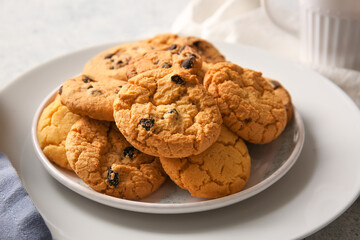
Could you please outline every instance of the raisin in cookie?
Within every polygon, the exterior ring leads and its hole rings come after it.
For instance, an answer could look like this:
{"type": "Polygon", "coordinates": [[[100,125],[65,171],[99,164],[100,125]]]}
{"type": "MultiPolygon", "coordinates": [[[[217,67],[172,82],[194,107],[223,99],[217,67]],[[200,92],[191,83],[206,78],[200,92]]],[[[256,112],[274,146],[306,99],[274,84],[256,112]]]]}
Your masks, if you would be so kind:
{"type": "Polygon", "coordinates": [[[191,36],[181,36],[174,40],[173,44],[178,45],[188,45],[192,47],[202,58],[205,63],[215,64],[216,63],[225,61],[225,58],[214,45],[207,41],[203,39],[197,37],[191,36]]]}
{"type": "Polygon", "coordinates": [[[100,81],[93,79],[85,75],[80,75],[76,77],[66,80],[63,84],[60,91],[61,97],[61,102],[66,106],[73,112],[83,116],[87,116],[94,119],[101,120],[113,121],[113,102],[120,88],[127,82],[113,79],[109,79],[100,81]]]}
{"type": "Polygon", "coordinates": [[[166,179],[166,175],[163,170],[158,158],[142,153],[129,144],[118,130],[114,123],[95,120],[83,117],[76,122],[72,127],[66,139],[66,153],[71,166],[79,177],[95,191],[116,197],[134,200],[144,198],[158,189],[166,179]]]}
{"type": "Polygon", "coordinates": [[[277,81],[269,78],[265,78],[273,87],[275,94],[280,98],[286,109],[287,115],[287,122],[288,124],[291,120],[292,119],[294,110],[291,98],[291,96],[287,90],[277,81]]]}
{"type": "Polygon", "coordinates": [[[165,171],[172,180],[180,187],[189,191],[192,196],[204,198],[217,198],[232,194],[241,191],[249,179],[251,166],[251,161],[247,147],[242,139],[223,126],[219,137],[216,142],[201,154],[184,158],[160,158],[161,163],[165,171]]]}
{"type": "Polygon", "coordinates": [[[149,70],[161,68],[166,69],[180,68],[186,70],[203,78],[204,73],[202,71],[202,61],[200,56],[189,46],[185,45],[182,46],[180,45],[173,44],[163,49],[149,51],[139,56],[135,57],[129,62],[127,70],[127,79],[149,70]]]}
{"type": "Polygon", "coordinates": [[[59,166],[67,169],[72,170],[70,166],[66,157],[65,147],[65,143],[66,137],[71,127],[80,117],[80,116],[69,111],[67,107],[61,104],[60,97],[61,96],[57,95],[54,101],[49,104],[43,111],[40,116],[38,123],[37,130],[37,135],[40,147],[47,158],[59,166]]]}
{"type": "Polygon", "coordinates": [[[184,157],[201,153],[214,142],[215,142],[220,132],[222,121],[221,115],[214,99],[210,96],[199,82],[198,76],[192,74],[184,70],[179,69],[175,70],[167,69],[156,69],[142,73],[128,80],[128,84],[122,88],[114,102],[114,117],[118,127],[128,141],[138,149],[150,155],[168,157],[184,157]]]}
{"type": "Polygon", "coordinates": [[[275,93],[271,84],[263,78],[261,73],[248,69],[244,69],[235,64],[227,62],[218,63],[210,67],[204,78],[204,85],[207,90],[216,100],[222,114],[224,122],[226,126],[245,140],[257,144],[263,144],[268,143],[277,138],[285,128],[287,121],[287,113],[284,105],[275,93]]]}
{"type": "Polygon", "coordinates": [[[92,78],[99,79],[113,78],[121,80],[126,80],[127,65],[131,59],[135,56],[144,54],[145,52],[164,47],[171,45],[174,40],[178,37],[176,34],[160,34],[150,38],[134,42],[123,44],[111,48],[101,52],[94,57],[85,65],[82,73],[92,78]]]}

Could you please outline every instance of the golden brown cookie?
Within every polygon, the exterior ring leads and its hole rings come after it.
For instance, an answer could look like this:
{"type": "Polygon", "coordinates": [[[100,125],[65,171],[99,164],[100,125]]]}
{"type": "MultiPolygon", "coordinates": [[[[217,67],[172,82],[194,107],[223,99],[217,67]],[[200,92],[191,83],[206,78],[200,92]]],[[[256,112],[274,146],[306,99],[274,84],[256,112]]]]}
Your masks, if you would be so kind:
{"type": "Polygon", "coordinates": [[[66,80],[63,84],[60,92],[62,105],[63,104],[66,106],[73,112],[83,116],[87,116],[91,118],[99,120],[114,121],[113,114],[113,102],[118,92],[121,88],[126,82],[121,80],[109,79],[100,81],[91,78],[85,75],[80,75],[76,77],[66,80]]]}
{"type": "Polygon", "coordinates": [[[133,58],[129,62],[127,69],[127,79],[128,79],[146,71],[154,69],[171,69],[178,68],[186,70],[193,74],[199,75],[199,77],[203,78],[204,74],[202,71],[202,62],[201,58],[191,47],[186,45],[181,45],[173,44],[163,49],[149,51],[143,54],[133,58]]]}
{"type": "Polygon", "coordinates": [[[223,117],[224,124],[230,129],[245,140],[257,144],[263,144],[268,143],[277,138],[285,128],[287,121],[287,115],[285,107],[274,91],[272,85],[263,78],[261,73],[248,69],[244,69],[237,65],[229,62],[224,62],[216,64],[209,68],[204,78],[204,85],[207,90],[216,100],[223,117]]]}
{"type": "Polygon", "coordinates": [[[102,80],[100,79],[112,78],[122,80],[126,80],[127,65],[132,58],[138,55],[141,55],[148,51],[169,46],[171,45],[174,40],[178,37],[176,34],[160,34],[151,38],[129,43],[119,45],[106,50],[100,53],[95,56],[84,66],[83,73],[91,78],[97,79],[102,80]]]}
{"type": "Polygon", "coordinates": [[[181,36],[174,40],[173,44],[184,45],[188,45],[192,47],[202,58],[205,63],[209,63],[213,64],[226,61],[226,59],[225,58],[213,44],[203,39],[193,36],[181,36]]]}
{"type": "Polygon", "coordinates": [[[265,78],[273,87],[275,94],[280,98],[286,109],[287,115],[287,122],[288,124],[291,120],[293,116],[294,112],[291,96],[287,90],[280,84],[280,82],[269,78],[265,78]]]}
{"type": "Polygon", "coordinates": [[[172,180],[180,187],[189,191],[192,196],[204,198],[217,198],[236,193],[242,190],[249,179],[251,166],[251,160],[246,146],[243,140],[223,126],[219,137],[216,142],[201,154],[184,158],[160,158],[161,163],[165,171],[172,180]]]}
{"type": "Polygon", "coordinates": [[[78,120],[72,127],[66,139],[66,153],[71,166],[79,177],[95,191],[116,197],[134,200],[144,198],[158,189],[166,179],[166,175],[163,170],[158,158],[142,153],[128,143],[119,131],[114,123],[103,121],[99,121],[84,117],[78,120]]]}
{"type": "Polygon", "coordinates": [[[184,157],[201,153],[214,142],[215,142],[220,132],[222,121],[221,115],[215,101],[207,92],[199,82],[198,76],[191,74],[186,70],[156,69],[142,73],[128,80],[128,84],[122,88],[114,102],[114,117],[118,127],[128,141],[139,150],[151,155],[169,157],[184,157]]]}
{"type": "Polygon", "coordinates": [[[40,147],[47,158],[61,167],[71,170],[73,169],[70,166],[66,157],[65,147],[65,143],[66,137],[71,127],[80,117],[80,116],[69,111],[67,107],[61,104],[60,97],[61,96],[57,95],[54,101],[49,104],[43,111],[40,116],[38,123],[37,130],[37,134],[40,147]]]}

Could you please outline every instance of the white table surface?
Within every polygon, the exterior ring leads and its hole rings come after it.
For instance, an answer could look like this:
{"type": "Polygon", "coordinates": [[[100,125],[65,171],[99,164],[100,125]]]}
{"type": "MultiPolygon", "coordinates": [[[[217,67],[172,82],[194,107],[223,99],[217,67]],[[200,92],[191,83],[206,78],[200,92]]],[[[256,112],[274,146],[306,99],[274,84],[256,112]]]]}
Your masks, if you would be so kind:
{"type": "MultiPolygon", "coordinates": [[[[163,0],[109,0],[105,1],[97,0],[58,0],[54,1],[36,0],[5,0],[0,2],[0,90],[17,77],[36,66],[56,57],[73,51],[103,43],[149,37],[159,33],[169,32],[173,22],[180,12],[190,0],[175,0],[171,1],[163,0]]],[[[336,220],[325,228],[306,239],[355,239],[360,238],[360,204],[358,199],[352,207],[336,220]]]]}

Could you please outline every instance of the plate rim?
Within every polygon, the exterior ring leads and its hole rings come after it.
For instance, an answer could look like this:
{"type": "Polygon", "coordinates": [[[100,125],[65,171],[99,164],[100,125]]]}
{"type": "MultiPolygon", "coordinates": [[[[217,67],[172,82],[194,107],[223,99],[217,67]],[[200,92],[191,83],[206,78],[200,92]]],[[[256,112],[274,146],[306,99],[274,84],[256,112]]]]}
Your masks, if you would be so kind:
{"type": "MultiPolygon", "coordinates": [[[[358,106],[355,103],[340,87],[330,80],[312,69],[301,65],[297,62],[282,57],[259,48],[240,43],[235,43],[217,42],[221,48],[229,46],[234,47],[234,46],[247,51],[255,52],[255,54],[262,54],[277,61],[281,62],[298,69],[302,69],[309,75],[323,83],[325,87],[336,91],[336,95],[340,98],[342,103],[349,109],[346,113],[359,119],[360,114],[358,106]]],[[[341,201],[341,205],[328,217],[317,222],[311,226],[304,226],[306,225],[299,226],[300,230],[298,230],[294,233],[290,234],[291,238],[303,238],[310,235],[323,228],[344,213],[356,200],[360,194],[360,185],[358,180],[353,186],[355,190],[350,193],[347,198],[341,201]]],[[[14,91],[15,87],[18,87],[25,79],[27,77],[48,64],[55,62],[70,55],[83,54],[88,51],[107,47],[117,43],[119,43],[114,41],[105,43],[93,45],[93,46],[75,50],[58,56],[43,62],[23,72],[1,88],[0,91],[0,98],[7,94],[7,90],[10,90],[14,91]]],[[[48,219],[45,209],[39,209],[46,221],[52,228],[52,232],[57,236],[64,237],[64,231],[53,225],[54,218],[48,219]]],[[[20,160],[16,158],[14,159],[10,159],[18,171],[21,170],[18,165],[20,160]]],[[[283,211],[291,211],[291,209],[287,209],[283,211]]],[[[23,179],[20,171],[20,178],[23,179]]],[[[316,181],[311,184],[316,184],[316,181]]],[[[302,189],[299,194],[303,192],[302,189]]],[[[50,89],[54,87],[53,85],[50,89]]]]}

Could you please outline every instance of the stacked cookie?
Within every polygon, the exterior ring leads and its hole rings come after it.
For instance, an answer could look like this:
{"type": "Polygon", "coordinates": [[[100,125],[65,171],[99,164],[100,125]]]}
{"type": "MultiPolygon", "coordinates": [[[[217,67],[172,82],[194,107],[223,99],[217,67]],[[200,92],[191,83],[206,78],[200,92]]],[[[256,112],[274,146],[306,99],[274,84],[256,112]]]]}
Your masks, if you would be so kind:
{"type": "Polygon", "coordinates": [[[251,160],[245,141],[260,144],[269,143],[278,137],[291,119],[292,113],[291,97],[283,86],[277,81],[264,78],[261,73],[225,61],[225,57],[208,41],[193,36],[178,36],[174,34],[162,34],[149,39],[121,45],[101,52],[86,64],[81,75],[66,80],[61,87],[55,100],[43,112],[38,123],[38,138],[41,147],[48,158],[60,166],[72,170],[87,184],[96,191],[117,197],[134,200],[144,198],[158,189],[165,181],[167,176],[180,187],[190,192],[193,196],[207,198],[218,198],[241,191],[249,179],[251,166],[251,160]]]}

